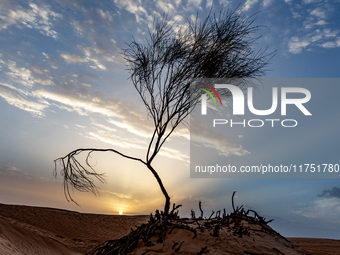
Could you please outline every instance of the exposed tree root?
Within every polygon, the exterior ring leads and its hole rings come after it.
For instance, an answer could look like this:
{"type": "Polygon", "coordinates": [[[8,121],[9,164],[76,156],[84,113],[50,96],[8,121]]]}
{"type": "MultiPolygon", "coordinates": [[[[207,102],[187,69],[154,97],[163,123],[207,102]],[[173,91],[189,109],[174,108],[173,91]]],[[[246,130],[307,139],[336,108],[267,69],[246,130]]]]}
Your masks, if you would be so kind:
{"type": "MultiPolygon", "coordinates": [[[[195,217],[195,211],[191,211],[191,218],[179,218],[177,209],[182,206],[180,205],[176,206],[174,203],[172,211],[168,214],[165,214],[156,210],[155,216],[151,214],[148,223],[142,225],[131,231],[128,235],[116,240],[109,240],[97,247],[88,254],[91,255],[118,255],[127,254],[135,249],[140,243],[149,246],[153,245],[150,238],[157,239],[156,242],[163,243],[167,235],[171,233],[175,229],[185,229],[191,231],[193,234],[193,238],[196,238],[198,228],[201,232],[210,231],[210,235],[218,238],[221,228],[228,228],[234,236],[241,238],[244,234],[249,236],[251,228],[249,226],[245,227],[241,221],[244,220],[251,224],[261,225],[261,230],[255,229],[258,231],[269,233],[277,233],[266,224],[273,220],[267,221],[263,217],[259,216],[257,212],[253,210],[244,210],[243,206],[234,208],[234,191],[232,198],[233,212],[230,214],[226,214],[224,209],[221,217],[221,211],[212,212],[209,218],[203,220],[203,211],[201,207],[201,202],[199,202],[199,208],[202,215],[198,218],[195,217]],[[251,212],[255,216],[248,216],[251,212]],[[214,213],[215,217],[213,218],[214,213]]],[[[171,247],[175,252],[181,248],[182,243],[176,243],[171,247]]],[[[205,245],[198,254],[202,254],[206,251],[207,247],[205,245]]]]}

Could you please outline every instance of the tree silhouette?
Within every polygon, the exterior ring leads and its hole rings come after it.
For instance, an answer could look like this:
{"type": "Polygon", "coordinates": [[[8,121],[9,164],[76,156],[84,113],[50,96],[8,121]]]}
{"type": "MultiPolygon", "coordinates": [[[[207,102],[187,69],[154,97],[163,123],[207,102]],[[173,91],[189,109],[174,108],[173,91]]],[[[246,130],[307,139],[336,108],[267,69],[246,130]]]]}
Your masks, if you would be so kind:
{"type": "Polygon", "coordinates": [[[156,156],[167,139],[174,131],[179,124],[183,122],[198,102],[200,94],[194,96],[190,95],[190,82],[192,78],[251,78],[265,75],[265,68],[273,54],[267,54],[265,49],[258,51],[254,49],[254,44],[259,37],[251,37],[259,28],[253,25],[254,17],[247,18],[238,11],[225,10],[216,15],[210,13],[201,23],[197,17],[193,20],[188,20],[186,24],[179,26],[169,16],[165,15],[160,19],[155,19],[152,30],[149,30],[148,38],[144,44],[140,44],[134,39],[122,53],[122,57],[127,61],[131,81],[141,98],[154,125],[154,131],[148,146],[145,160],[126,155],[116,150],[112,149],[80,148],[73,151],[66,155],[55,160],[54,176],[57,176],[57,161],[62,166],[61,173],[64,179],[64,192],[67,200],[75,202],[70,193],[70,188],[74,188],[80,191],[89,191],[97,194],[97,189],[92,176],[104,183],[104,177],[95,171],[88,160],[92,152],[110,151],[129,159],[139,161],[147,167],[156,179],[165,198],[164,215],[169,214],[170,202],[170,197],[152,163],[156,156]],[[76,156],[83,152],[87,154],[85,163],[81,163],[76,156]]]}

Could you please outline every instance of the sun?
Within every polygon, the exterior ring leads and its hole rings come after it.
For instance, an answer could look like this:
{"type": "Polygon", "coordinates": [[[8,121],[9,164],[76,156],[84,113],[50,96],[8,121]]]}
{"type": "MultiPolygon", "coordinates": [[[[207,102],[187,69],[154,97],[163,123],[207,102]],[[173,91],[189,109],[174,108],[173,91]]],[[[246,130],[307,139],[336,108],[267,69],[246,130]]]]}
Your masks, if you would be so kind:
{"type": "Polygon", "coordinates": [[[123,213],[123,211],[119,211],[119,215],[122,215],[123,213]]]}

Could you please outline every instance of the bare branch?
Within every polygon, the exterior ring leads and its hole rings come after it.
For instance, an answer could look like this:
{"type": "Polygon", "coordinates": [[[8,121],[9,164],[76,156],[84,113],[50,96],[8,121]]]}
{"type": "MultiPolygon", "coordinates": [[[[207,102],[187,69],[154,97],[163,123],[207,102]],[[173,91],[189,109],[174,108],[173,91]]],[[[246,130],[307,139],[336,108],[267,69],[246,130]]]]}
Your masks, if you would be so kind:
{"type": "Polygon", "coordinates": [[[74,187],[77,191],[87,192],[91,192],[96,195],[99,194],[98,189],[93,180],[96,179],[105,184],[104,174],[100,174],[95,171],[93,167],[89,162],[90,157],[92,152],[113,152],[117,154],[126,158],[138,161],[146,165],[146,162],[138,158],[131,157],[112,149],[102,149],[88,148],[86,149],[78,149],[71,152],[65,156],[54,160],[55,166],[54,172],[54,176],[57,177],[57,167],[59,163],[62,168],[60,172],[64,179],[64,193],[67,201],[71,201],[77,204],[75,200],[72,197],[71,192],[74,187]],[[88,152],[85,160],[85,166],[79,162],[76,156],[83,152],[88,152]]]}

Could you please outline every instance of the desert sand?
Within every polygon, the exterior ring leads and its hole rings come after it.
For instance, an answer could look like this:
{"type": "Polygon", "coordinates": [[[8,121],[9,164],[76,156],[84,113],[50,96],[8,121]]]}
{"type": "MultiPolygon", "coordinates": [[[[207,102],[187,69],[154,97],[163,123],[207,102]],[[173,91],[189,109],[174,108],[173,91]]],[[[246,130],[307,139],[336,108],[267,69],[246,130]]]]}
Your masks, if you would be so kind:
{"type": "MultiPolygon", "coordinates": [[[[117,239],[127,235],[131,229],[148,221],[149,216],[133,216],[88,214],[50,208],[0,204],[0,254],[30,255],[47,254],[85,254],[90,251],[96,246],[108,240],[117,239]]],[[[281,236],[258,231],[254,226],[248,235],[243,235],[241,238],[232,234],[228,229],[221,230],[218,237],[213,237],[209,231],[197,232],[197,237],[193,239],[193,233],[185,229],[174,229],[168,234],[165,243],[158,243],[154,239],[152,244],[145,245],[141,244],[132,254],[254,254],[340,254],[340,240],[301,238],[288,238],[290,242],[281,236]]]]}

